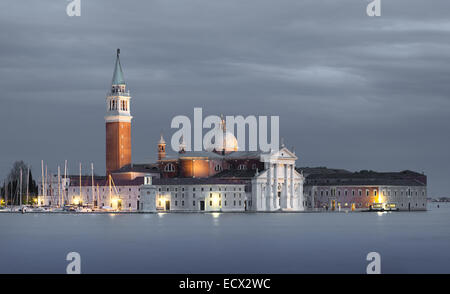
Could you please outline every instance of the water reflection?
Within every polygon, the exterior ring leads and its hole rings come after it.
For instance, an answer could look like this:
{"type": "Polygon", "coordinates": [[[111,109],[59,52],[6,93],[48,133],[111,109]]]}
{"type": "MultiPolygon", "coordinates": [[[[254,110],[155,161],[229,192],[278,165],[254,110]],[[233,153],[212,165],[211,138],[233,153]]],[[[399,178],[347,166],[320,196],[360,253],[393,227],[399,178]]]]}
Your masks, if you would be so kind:
{"type": "Polygon", "coordinates": [[[219,226],[220,222],[219,219],[219,215],[220,217],[221,213],[215,212],[211,214],[213,218],[213,225],[215,226],[219,226]]]}

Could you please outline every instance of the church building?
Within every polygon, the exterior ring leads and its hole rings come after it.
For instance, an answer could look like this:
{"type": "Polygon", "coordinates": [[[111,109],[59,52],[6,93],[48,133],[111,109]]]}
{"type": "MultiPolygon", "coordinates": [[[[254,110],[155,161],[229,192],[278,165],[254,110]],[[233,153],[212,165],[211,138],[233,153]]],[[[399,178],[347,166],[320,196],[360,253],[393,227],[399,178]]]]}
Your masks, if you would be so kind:
{"type": "Polygon", "coordinates": [[[131,113],[131,97],[125,81],[119,56],[120,51],[118,48],[111,86],[106,99],[106,178],[71,177],[68,189],[68,203],[81,203],[95,207],[109,207],[119,210],[142,211],[154,212],[159,211],[300,211],[304,209],[303,190],[303,175],[295,170],[296,155],[283,146],[278,150],[268,153],[240,151],[235,136],[227,131],[225,122],[222,118],[223,141],[207,147],[205,151],[197,152],[186,151],[185,143],[181,142],[178,152],[169,155],[166,149],[166,143],[162,134],[156,145],[157,161],[153,163],[133,164],[131,156],[132,152],[131,139],[132,118],[131,113]]]}
{"type": "Polygon", "coordinates": [[[243,212],[247,211],[260,212],[318,210],[338,210],[342,209],[362,210],[371,208],[375,205],[384,205],[384,208],[404,210],[426,210],[426,176],[409,171],[398,173],[356,173],[340,172],[336,174],[322,173],[313,168],[296,168],[297,155],[282,144],[280,149],[265,153],[258,151],[240,151],[236,137],[229,131],[223,118],[221,124],[222,140],[206,147],[204,151],[188,151],[182,137],[178,150],[167,152],[166,142],[162,134],[155,144],[156,162],[132,164],[132,155],[131,132],[132,126],[131,105],[131,97],[124,78],[118,50],[116,56],[112,82],[106,98],[105,134],[106,168],[106,176],[69,176],[63,180],[62,195],[60,184],[45,180],[45,186],[40,186],[39,205],[69,204],[86,207],[93,210],[106,210],[148,212],[169,211],[193,212],[200,211],[225,212],[243,212]]]}

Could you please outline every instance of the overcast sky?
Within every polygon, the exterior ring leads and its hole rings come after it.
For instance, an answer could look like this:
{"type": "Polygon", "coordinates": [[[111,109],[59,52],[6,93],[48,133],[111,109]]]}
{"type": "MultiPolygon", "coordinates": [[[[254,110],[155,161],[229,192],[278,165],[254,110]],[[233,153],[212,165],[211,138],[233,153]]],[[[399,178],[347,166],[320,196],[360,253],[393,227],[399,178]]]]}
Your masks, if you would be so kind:
{"type": "Polygon", "coordinates": [[[32,165],[35,176],[40,176],[40,160],[44,159],[53,173],[67,158],[71,173],[77,173],[80,160],[86,168],[92,160],[98,174],[104,174],[105,158],[104,128],[105,99],[112,77],[116,48],[121,48],[121,60],[125,77],[132,96],[132,138],[134,163],[153,162],[156,157],[156,143],[162,129],[168,142],[172,133],[170,122],[175,115],[193,115],[193,107],[203,107],[204,115],[280,115],[280,133],[288,147],[294,147],[299,158],[297,166],[325,166],[352,170],[371,169],[381,171],[414,170],[428,174],[430,196],[449,196],[450,156],[450,0],[382,0],[382,17],[372,19],[366,15],[367,0],[156,0],[140,1],[82,0],[81,17],[67,17],[65,9],[68,2],[63,0],[28,1],[1,0],[0,8],[0,179],[4,178],[15,160],[23,159],[32,165]]]}

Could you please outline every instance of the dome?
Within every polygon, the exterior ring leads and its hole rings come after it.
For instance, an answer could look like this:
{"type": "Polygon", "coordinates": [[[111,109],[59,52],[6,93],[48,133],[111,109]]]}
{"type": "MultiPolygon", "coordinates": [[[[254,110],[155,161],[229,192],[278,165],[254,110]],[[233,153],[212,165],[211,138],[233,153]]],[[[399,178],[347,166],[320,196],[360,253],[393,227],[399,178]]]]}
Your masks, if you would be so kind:
{"type": "Polygon", "coordinates": [[[211,143],[210,145],[206,146],[205,147],[206,150],[211,152],[214,151],[220,152],[224,151],[227,152],[231,152],[238,151],[238,142],[234,135],[230,132],[225,132],[224,138],[223,142],[219,142],[211,143]]]}

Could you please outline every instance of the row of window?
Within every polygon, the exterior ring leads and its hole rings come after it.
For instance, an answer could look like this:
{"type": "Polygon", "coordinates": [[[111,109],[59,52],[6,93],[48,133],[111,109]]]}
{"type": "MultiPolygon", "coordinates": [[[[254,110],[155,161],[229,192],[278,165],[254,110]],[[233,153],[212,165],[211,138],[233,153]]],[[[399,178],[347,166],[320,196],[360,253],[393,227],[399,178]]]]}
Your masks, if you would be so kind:
{"type": "MultiPolygon", "coordinates": [[[[168,164],[164,166],[164,171],[167,172],[175,172],[175,165],[171,163],[168,164]]],[[[214,170],[217,172],[219,172],[223,170],[223,169],[222,165],[218,164],[214,166],[214,170]]],[[[247,170],[247,165],[243,164],[239,164],[241,165],[238,165],[238,170],[247,170]]],[[[252,165],[252,169],[256,169],[258,165],[254,164],[252,165]]]]}
{"type": "MultiPolygon", "coordinates": [[[[78,192],[79,188],[73,188],[73,192],[76,192],[76,189],[78,192]]],[[[130,188],[128,188],[128,191],[130,192],[133,190],[130,188]]],[[[97,192],[97,188],[94,188],[94,191],[97,192]]],[[[121,192],[121,188],[118,188],[118,191],[121,192]]],[[[87,188],[87,192],[91,191],[89,190],[91,189],[87,188]]],[[[103,193],[105,190],[105,188],[102,188],[103,193]]],[[[138,188],[138,191],[140,191],[140,188],[138,188]]],[[[106,188],[107,190],[110,188],[106,188]]]]}
{"type": "MultiPolygon", "coordinates": [[[[102,199],[107,199],[111,196],[107,195],[103,195],[99,197],[102,199]]],[[[68,196],[72,198],[72,201],[76,198],[78,197],[78,195],[76,196],[68,196]]],[[[118,198],[122,200],[126,199],[126,196],[122,196],[120,197],[118,198]]],[[[130,200],[132,199],[130,194],[128,197],[129,201],[130,200]]],[[[140,197],[138,194],[137,199],[140,199],[140,197]]],[[[95,199],[97,199],[96,195],[95,197],[94,195],[95,199]]],[[[90,197],[89,195],[88,199],[90,197]]],[[[84,198],[83,196],[82,198],[84,198]]]]}
{"type": "MultiPolygon", "coordinates": [[[[234,198],[236,198],[237,195],[240,199],[241,197],[241,193],[233,193],[234,198]]],[[[185,193],[182,193],[181,196],[181,198],[184,198],[185,197],[185,193]]],[[[226,199],[228,194],[226,193],[224,193],[224,198],[226,199]]],[[[178,198],[178,193],[175,193],[174,197],[177,198],[178,198]]],[[[196,193],[194,193],[192,195],[194,199],[196,197],[196,193]]],[[[214,197],[213,196],[212,192],[211,194],[210,192],[210,198],[214,197]]],[[[219,194],[218,197],[221,198],[222,194],[219,194]]],[[[229,194],[231,194],[230,192],[229,194]]]]}
{"type": "MultiPolygon", "coordinates": [[[[400,192],[400,196],[414,196],[412,195],[418,196],[420,192],[416,191],[411,191],[410,189],[406,191],[401,190],[400,192]]],[[[336,190],[332,189],[333,190],[321,190],[320,192],[320,196],[327,196],[331,195],[332,196],[336,196],[336,190]]],[[[382,194],[386,196],[392,196],[391,190],[383,190],[382,194]]],[[[366,196],[370,196],[370,190],[366,188],[365,193],[366,196]]],[[[341,196],[341,190],[337,190],[337,196],[341,196]]],[[[348,196],[348,191],[344,189],[344,196],[348,196]]],[[[358,190],[358,196],[362,196],[362,190],[358,190]]],[[[373,190],[373,196],[377,196],[377,190],[373,190]]],[[[393,191],[393,196],[397,196],[398,191],[393,191]]],[[[355,196],[355,190],[351,191],[352,196],[355,196]]],[[[422,196],[425,196],[425,191],[422,191],[422,196]]],[[[315,191],[313,195],[317,196],[317,191],[315,191]]],[[[311,196],[311,191],[309,191],[309,196],[311,196]]]]}
{"type": "MultiPolygon", "coordinates": [[[[240,200],[238,201],[234,200],[233,202],[233,206],[237,206],[236,205],[238,202],[238,206],[242,206],[242,201],[240,200]]],[[[211,199],[209,202],[209,206],[213,207],[213,202],[211,199]]],[[[218,206],[222,206],[222,202],[220,199],[218,202],[218,206]]],[[[181,206],[185,206],[185,201],[181,201],[181,206]]],[[[224,204],[224,206],[228,206],[228,203],[225,199],[224,204]]],[[[196,206],[196,202],[195,200],[192,202],[194,207],[196,206]]],[[[174,201],[175,206],[178,206],[178,201],[174,201]]],[[[162,207],[162,203],[163,202],[159,201],[159,206],[162,207]]]]}
{"type": "MultiPolygon", "coordinates": [[[[165,189],[160,187],[159,187],[158,191],[160,191],[160,192],[164,190],[168,192],[170,191],[174,191],[176,192],[178,191],[178,187],[172,188],[166,187],[165,189]]],[[[237,187],[239,188],[233,187],[233,191],[242,191],[242,187],[237,187]]],[[[205,188],[203,187],[200,188],[201,191],[205,191],[205,188]]],[[[222,191],[222,187],[218,187],[218,191],[222,191]]],[[[193,186],[192,191],[196,191],[196,187],[194,187],[193,186]]],[[[181,188],[181,191],[185,191],[185,187],[181,188]]],[[[211,187],[210,186],[209,191],[213,191],[213,188],[211,187]]],[[[223,187],[224,191],[227,191],[227,187],[223,187]]]]}

